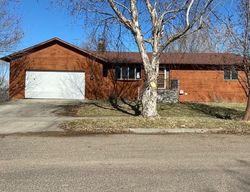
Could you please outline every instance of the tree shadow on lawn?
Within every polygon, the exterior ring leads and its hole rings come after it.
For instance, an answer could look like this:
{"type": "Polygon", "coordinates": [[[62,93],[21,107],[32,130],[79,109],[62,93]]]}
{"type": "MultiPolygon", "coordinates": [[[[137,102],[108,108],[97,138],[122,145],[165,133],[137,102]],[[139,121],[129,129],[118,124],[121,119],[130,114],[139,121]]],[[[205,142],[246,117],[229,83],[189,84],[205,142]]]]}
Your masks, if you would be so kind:
{"type": "MultiPolygon", "coordinates": [[[[201,103],[180,103],[174,104],[158,103],[159,106],[158,111],[165,110],[164,105],[168,107],[168,110],[171,110],[172,107],[176,109],[177,108],[176,114],[177,113],[181,111],[183,106],[185,106],[189,111],[187,112],[194,112],[215,118],[229,120],[238,120],[243,116],[244,112],[242,111],[231,108],[220,106],[215,106],[207,104],[201,103]]],[[[93,103],[95,106],[100,107],[104,109],[106,109],[118,111],[128,115],[135,116],[140,116],[141,114],[141,103],[138,101],[132,102],[134,101],[129,101],[124,99],[110,98],[108,103],[112,106],[110,107],[105,107],[97,103],[93,103]]],[[[170,116],[170,117],[174,115],[174,114],[170,115],[166,114],[167,115],[162,115],[167,117],[170,116]]],[[[185,114],[182,115],[185,116],[185,114]]]]}
{"type": "MultiPolygon", "coordinates": [[[[231,108],[220,106],[216,106],[208,104],[200,103],[178,103],[174,104],[158,103],[158,111],[162,117],[182,117],[186,116],[191,113],[198,116],[203,115],[219,119],[232,120],[240,120],[243,115],[245,111],[242,111],[231,108]]],[[[80,108],[88,106],[94,106],[101,109],[107,110],[117,112],[121,112],[123,114],[131,116],[141,116],[141,103],[138,101],[130,101],[123,99],[119,98],[111,98],[106,102],[97,102],[83,103],[74,105],[70,105],[60,106],[64,110],[55,111],[56,114],[64,116],[72,116],[74,117],[79,116],[78,112],[80,108]]],[[[107,111],[107,115],[110,113],[107,111]]],[[[97,113],[96,115],[98,115],[98,111],[97,113]]],[[[114,114],[110,114],[111,116],[114,114]]],[[[88,108],[85,109],[89,110],[88,108]]],[[[120,115],[119,114],[114,115],[120,115]]]]}
{"type": "Polygon", "coordinates": [[[93,106],[98,108],[101,109],[107,110],[107,112],[103,111],[104,112],[98,111],[92,113],[95,113],[90,116],[102,116],[103,113],[108,116],[119,116],[119,112],[121,112],[120,115],[125,114],[131,116],[138,116],[141,114],[140,107],[140,103],[138,102],[128,101],[124,99],[114,99],[112,98],[107,101],[103,102],[102,101],[82,103],[70,105],[62,105],[58,107],[60,108],[52,112],[56,114],[62,116],[79,117],[78,113],[80,109],[92,110],[89,107],[93,106]],[[108,111],[118,112],[117,114],[115,113],[111,113],[108,111]]]}
{"type": "Polygon", "coordinates": [[[238,120],[243,117],[244,111],[242,111],[226,107],[220,106],[216,106],[200,103],[182,103],[192,110],[193,110],[197,112],[202,113],[211,117],[214,117],[220,119],[234,120],[238,120]]]}
{"type": "Polygon", "coordinates": [[[109,100],[109,104],[110,104],[112,108],[106,107],[101,105],[97,103],[93,103],[93,105],[94,105],[101,108],[106,109],[118,111],[128,115],[134,116],[138,116],[141,115],[140,106],[141,106],[139,102],[135,101],[135,102],[124,100],[126,99],[120,98],[119,100],[116,98],[110,98],[109,100]]]}

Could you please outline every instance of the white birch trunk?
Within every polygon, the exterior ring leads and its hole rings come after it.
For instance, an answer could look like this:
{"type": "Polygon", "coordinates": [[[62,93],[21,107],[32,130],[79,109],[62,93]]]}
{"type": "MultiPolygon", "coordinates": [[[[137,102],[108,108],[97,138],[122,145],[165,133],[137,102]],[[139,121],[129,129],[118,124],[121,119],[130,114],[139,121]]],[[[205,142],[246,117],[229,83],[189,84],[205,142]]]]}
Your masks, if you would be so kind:
{"type": "Polygon", "coordinates": [[[157,80],[159,68],[159,58],[157,61],[157,57],[154,57],[151,63],[144,63],[144,66],[146,66],[145,73],[145,78],[144,91],[142,97],[142,116],[148,118],[154,118],[159,116],[157,110],[157,80]]]}
{"type": "Polygon", "coordinates": [[[151,79],[150,80],[146,80],[145,84],[145,88],[142,97],[142,116],[148,118],[153,118],[158,116],[157,107],[157,83],[156,85],[157,81],[157,75],[155,74],[153,75],[151,75],[151,79]]]}

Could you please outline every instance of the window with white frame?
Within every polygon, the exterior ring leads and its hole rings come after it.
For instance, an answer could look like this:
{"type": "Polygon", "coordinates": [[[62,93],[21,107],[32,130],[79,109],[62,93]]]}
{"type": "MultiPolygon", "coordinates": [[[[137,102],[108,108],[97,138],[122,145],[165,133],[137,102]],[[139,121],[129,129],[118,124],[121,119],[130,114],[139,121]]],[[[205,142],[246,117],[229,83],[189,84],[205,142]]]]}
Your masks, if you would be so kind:
{"type": "Polygon", "coordinates": [[[224,72],[224,79],[227,80],[237,80],[238,78],[238,71],[234,68],[236,67],[233,67],[229,69],[225,69],[224,72]]]}
{"type": "Polygon", "coordinates": [[[115,76],[117,80],[136,80],[141,79],[141,69],[140,65],[130,65],[128,66],[116,66],[115,69],[115,76]]]}

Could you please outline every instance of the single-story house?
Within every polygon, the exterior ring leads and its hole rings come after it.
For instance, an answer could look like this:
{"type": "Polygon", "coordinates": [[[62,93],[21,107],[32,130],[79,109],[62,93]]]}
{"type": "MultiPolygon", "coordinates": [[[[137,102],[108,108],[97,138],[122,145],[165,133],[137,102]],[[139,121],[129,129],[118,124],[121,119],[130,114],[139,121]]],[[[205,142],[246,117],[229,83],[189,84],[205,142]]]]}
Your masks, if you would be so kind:
{"type": "MultiPolygon", "coordinates": [[[[139,53],[133,52],[90,52],[57,38],[54,38],[44,42],[1,58],[3,60],[10,63],[10,73],[9,96],[10,100],[29,98],[90,99],[107,99],[111,97],[119,97],[133,99],[140,97],[143,90],[144,71],[139,53]]],[[[179,101],[198,102],[245,102],[247,97],[246,94],[246,85],[244,72],[241,69],[240,65],[242,58],[238,55],[226,53],[164,53],[161,57],[161,61],[159,70],[158,85],[159,91],[178,90],[179,101]]]]}

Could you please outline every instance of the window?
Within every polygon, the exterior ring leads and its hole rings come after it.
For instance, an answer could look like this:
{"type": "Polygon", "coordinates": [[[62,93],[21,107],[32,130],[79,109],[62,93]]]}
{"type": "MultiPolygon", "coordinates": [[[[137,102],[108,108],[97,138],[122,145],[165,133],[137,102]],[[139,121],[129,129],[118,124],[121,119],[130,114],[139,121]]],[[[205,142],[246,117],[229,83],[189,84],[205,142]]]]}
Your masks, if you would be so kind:
{"type": "Polygon", "coordinates": [[[136,80],[141,78],[141,67],[138,65],[132,65],[130,66],[116,66],[115,71],[115,75],[117,80],[136,80]]]}
{"type": "Polygon", "coordinates": [[[175,80],[171,80],[171,89],[179,89],[179,80],[173,79],[175,80]]]}
{"type": "Polygon", "coordinates": [[[157,80],[157,85],[158,89],[169,89],[169,71],[165,65],[163,65],[159,67],[159,72],[157,80]]]}
{"type": "Polygon", "coordinates": [[[227,80],[237,80],[238,78],[238,71],[233,67],[230,69],[225,69],[224,72],[224,79],[227,80]]]}
{"type": "Polygon", "coordinates": [[[116,79],[121,79],[121,68],[117,66],[115,69],[115,75],[116,79]]]}
{"type": "Polygon", "coordinates": [[[121,69],[122,73],[122,79],[128,79],[129,73],[129,68],[127,67],[122,67],[122,71],[121,69]]]}
{"type": "Polygon", "coordinates": [[[160,67],[159,69],[158,80],[157,78],[158,89],[165,89],[166,85],[165,87],[166,82],[165,79],[165,67],[160,67]]]}

